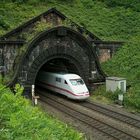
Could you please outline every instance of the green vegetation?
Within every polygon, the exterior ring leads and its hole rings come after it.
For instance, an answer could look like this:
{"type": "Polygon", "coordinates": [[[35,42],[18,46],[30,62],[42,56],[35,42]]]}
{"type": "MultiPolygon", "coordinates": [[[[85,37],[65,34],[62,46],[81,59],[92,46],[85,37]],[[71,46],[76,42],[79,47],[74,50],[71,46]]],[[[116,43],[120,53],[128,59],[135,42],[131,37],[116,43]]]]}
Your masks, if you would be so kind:
{"type": "Polygon", "coordinates": [[[101,0],[103,1],[110,7],[114,7],[121,6],[125,8],[130,8],[134,10],[135,11],[139,11],[140,13],[140,4],[139,0],[118,0],[120,1],[112,0],[101,0]]]}
{"type": "MultiPolygon", "coordinates": [[[[114,92],[114,93],[110,91],[106,92],[106,88],[103,84],[103,86],[98,87],[98,89],[94,91],[93,96],[92,94],[92,99],[97,102],[101,102],[107,104],[113,104],[114,102],[117,103],[118,101],[118,95],[121,94],[122,94],[122,92],[118,90],[114,92]]],[[[130,88],[127,92],[127,93],[124,94],[124,99],[123,103],[124,107],[128,109],[129,111],[136,112],[140,112],[140,94],[139,90],[137,90],[133,87],[134,88],[130,88]]]]}
{"type": "MultiPolygon", "coordinates": [[[[54,26],[50,24],[46,24],[46,21],[44,20],[40,21],[42,22],[37,22],[33,30],[30,30],[27,34],[26,32],[22,33],[20,37],[26,39],[26,40],[29,44],[31,40],[32,42],[32,39],[35,37],[41,32],[51,28],[52,27],[54,26]]],[[[26,46],[27,48],[27,45],[26,46]]]]}
{"type": "MultiPolygon", "coordinates": [[[[96,35],[105,40],[126,40],[126,41],[133,36],[135,36],[139,34],[140,30],[140,15],[137,11],[130,7],[126,8],[123,6],[110,7],[102,0],[97,1],[97,0],[91,1],[93,0],[71,0],[71,2],[67,1],[57,0],[50,1],[52,0],[29,0],[25,2],[21,3],[16,2],[9,2],[5,0],[5,2],[1,2],[0,5],[0,32],[1,36],[2,34],[11,30],[32,18],[49,9],[50,8],[55,7],[63,13],[68,17],[80,25],[85,27],[96,35]],[[41,2],[41,1],[45,1],[46,2],[41,2]]],[[[24,0],[19,0],[22,1],[24,0]]]]}
{"type": "Polygon", "coordinates": [[[127,78],[127,85],[131,86],[130,87],[125,95],[124,105],[127,107],[129,107],[137,109],[140,111],[140,52],[140,44],[139,37],[137,36],[124,45],[123,48],[122,47],[113,58],[107,62],[103,64],[102,65],[103,69],[109,74],[107,75],[113,76],[111,75],[116,76],[123,77],[127,78]]]}
{"type": "MultiPolygon", "coordinates": [[[[127,78],[127,84],[131,86],[127,91],[125,98],[125,105],[130,106],[134,108],[140,108],[140,65],[140,32],[140,4],[139,0],[118,0],[120,1],[114,0],[70,0],[72,1],[64,0],[6,0],[2,0],[0,4],[0,35],[1,35],[11,30],[32,18],[49,9],[50,8],[55,7],[75,22],[84,27],[85,27],[99,37],[104,40],[118,40],[126,42],[123,47],[116,54],[113,58],[107,62],[103,63],[102,66],[103,70],[110,76],[118,76],[127,78]]],[[[38,28],[44,29],[44,25],[40,25],[42,26],[38,28]]],[[[110,98],[105,96],[102,92],[103,98],[110,98]]]]}
{"type": "Polygon", "coordinates": [[[39,108],[31,106],[31,102],[21,96],[23,89],[23,88],[18,85],[16,85],[15,92],[15,97],[13,94],[10,90],[1,85],[0,86],[0,140],[51,140],[83,140],[82,135],[75,131],[71,128],[48,115],[49,114],[43,113],[39,108]]]}

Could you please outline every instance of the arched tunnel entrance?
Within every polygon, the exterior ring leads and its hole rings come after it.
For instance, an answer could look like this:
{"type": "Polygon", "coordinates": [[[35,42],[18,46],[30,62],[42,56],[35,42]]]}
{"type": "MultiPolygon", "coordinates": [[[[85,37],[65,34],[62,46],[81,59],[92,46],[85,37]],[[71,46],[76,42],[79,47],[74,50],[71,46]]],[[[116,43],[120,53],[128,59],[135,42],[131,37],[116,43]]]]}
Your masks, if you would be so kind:
{"type": "MultiPolygon", "coordinates": [[[[80,69],[79,69],[75,60],[72,60],[72,57],[71,59],[59,57],[56,58],[52,59],[51,59],[41,66],[41,68],[39,69],[35,78],[35,90],[38,91],[45,91],[46,95],[49,92],[51,92],[46,89],[45,87],[44,89],[44,85],[42,86],[40,85],[42,85],[40,81],[41,80],[37,78],[39,77],[38,75],[42,72],[57,74],[76,74],[84,78],[82,73],[80,69]]],[[[46,78],[46,82],[49,83],[51,82],[46,78]]],[[[35,93],[38,95],[40,95],[40,92],[35,93]]],[[[54,84],[53,86],[55,86],[54,84]]]]}
{"type": "Polygon", "coordinates": [[[91,75],[92,71],[96,71],[96,76],[92,78],[94,78],[94,80],[104,79],[104,76],[102,71],[101,71],[97,56],[89,41],[83,36],[79,33],[69,28],[65,27],[61,26],[63,27],[56,27],[49,30],[45,31],[38,36],[30,43],[26,52],[20,63],[19,68],[17,71],[17,82],[24,86],[25,90],[28,95],[31,93],[31,85],[35,84],[36,80],[36,76],[38,75],[39,71],[44,70],[50,72],[62,72],[73,73],[77,74],[83,78],[88,87],[89,85],[89,79],[92,79],[91,75]]]}
{"type": "Polygon", "coordinates": [[[75,63],[75,62],[72,61],[72,60],[64,58],[56,58],[52,59],[48,61],[44,64],[42,65],[37,74],[35,80],[35,84],[36,86],[38,81],[37,80],[38,74],[42,71],[54,73],[63,73],[76,74],[80,76],[83,76],[81,72],[79,70],[75,63]]]}

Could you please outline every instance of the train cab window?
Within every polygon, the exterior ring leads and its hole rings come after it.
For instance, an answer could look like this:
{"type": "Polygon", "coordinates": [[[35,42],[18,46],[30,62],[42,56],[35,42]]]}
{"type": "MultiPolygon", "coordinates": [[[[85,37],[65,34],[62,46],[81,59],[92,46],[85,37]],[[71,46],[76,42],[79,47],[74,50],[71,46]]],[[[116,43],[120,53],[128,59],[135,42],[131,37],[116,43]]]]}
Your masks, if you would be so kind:
{"type": "Polygon", "coordinates": [[[81,79],[77,79],[78,86],[79,85],[83,85],[84,83],[85,82],[81,79]]]}
{"type": "Polygon", "coordinates": [[[56,81],[59,82],[61,82],[61,78],[56,77],[56,81]]]}
{"type": "Polygon", "coordinates": [[[68,84],[66,80],[63,82],[66,84],[68,84]]]}
{"type": "Polygon", "coordinates": [[[75,79],[71,79],[70,81],[72,85],[76,86],[77,85],[77,81],[75,79]]]}
{"type": "Polygon", "coordinates": [[[83,85],[84,83],[85,82],[81,79],[71,79],[70,81],[72,85],[76,86],[77,85],[83,85]]]}

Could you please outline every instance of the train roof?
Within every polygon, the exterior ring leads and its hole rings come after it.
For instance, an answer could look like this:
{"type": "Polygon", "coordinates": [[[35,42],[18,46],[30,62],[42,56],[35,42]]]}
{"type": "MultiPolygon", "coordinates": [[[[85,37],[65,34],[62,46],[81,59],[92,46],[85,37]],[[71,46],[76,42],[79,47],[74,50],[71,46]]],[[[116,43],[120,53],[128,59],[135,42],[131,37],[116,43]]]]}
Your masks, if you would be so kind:
{"type": "Polygon", "coordinates": [[[62,72],[58,73],[47,72],[43,71],[43,73],[50,74],[48,75],[56,76],[60,78],[69,79],[76,79],[79,78],[77,79],[81,78],[79,75],[71,73],[66,73],[62,72]]]}

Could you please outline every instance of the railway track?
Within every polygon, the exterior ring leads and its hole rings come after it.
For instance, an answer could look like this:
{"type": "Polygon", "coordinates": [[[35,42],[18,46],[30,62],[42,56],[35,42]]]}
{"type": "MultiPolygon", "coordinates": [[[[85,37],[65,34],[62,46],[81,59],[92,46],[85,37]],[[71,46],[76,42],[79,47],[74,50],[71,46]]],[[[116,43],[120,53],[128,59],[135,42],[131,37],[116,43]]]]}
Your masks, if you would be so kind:
{"type": "Polygon", "coordinates": [[[82,110],[79,110],[71,106],[65,102],[63,102],[57,98],[52,97],[47,95],[47,96],[43,94],[45,93],[41,92],[39,94],[41,98],[39,99],[46,104],[48,104],[58,110],[70,116],[74,119],[79,121],[91,127],[92,128],[97,130],[103,134],[103,136],[109,137],[110,138],[114,140],[140,140],[140,138],[137,137],[133,135],[116,128],[97,119],[92,116],[89,115],[84,112],[84,110],[82,113],[82,110]]]}
{"type": "Polygon", "coordinates": [[[135,118],[119,112],[113,111],[113,110],[97,104],[93,102],[89,101],[85,102],[81,102],[80,105],[82,105],[82,106],[87,108],[91,110],[93,110],[97,112],[102,113],[102,114],[110,117],[123,122],[128,124],[132,126],[140,129],[140,120],[139,120],[135,118]]]}

